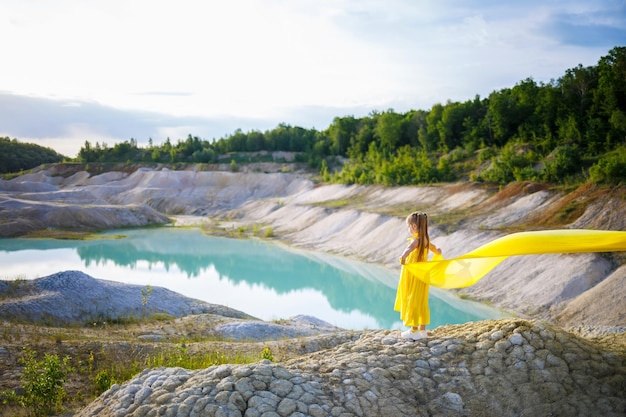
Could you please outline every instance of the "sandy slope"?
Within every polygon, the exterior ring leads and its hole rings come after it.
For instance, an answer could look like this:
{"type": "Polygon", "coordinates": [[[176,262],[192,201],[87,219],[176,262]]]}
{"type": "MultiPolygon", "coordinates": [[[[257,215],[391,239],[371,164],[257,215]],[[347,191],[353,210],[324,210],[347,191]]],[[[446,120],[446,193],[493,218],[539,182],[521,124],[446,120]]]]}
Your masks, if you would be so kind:
{"type": "MultiPolygon", "coordinates": [[[[277,238],[296,246],[343,255],[398,268],[397,259],[406,242],[407,234],[403,216],[413,210],[425,210],[431,219],[431,238],[450,257],[462,254],[508,232],[534,226],[538,228],[567,227],[624,230],[626,226],[626,203],[621,189],[603,194],[594,189],[584,189],[565,195],[534,184],[514,185],[498,191],[476,184],[454,184],[435,186],[386,188],[378,186],[318,185],[302,174],[286,173],[238,173],[214,171],[151,169],[142,168],[131,172],[108,172],[98,175],[79,172],[63,177],[48,169],[0,182],[0,236],[9,237],[44,228],[71,228],[135,226],[176,220],[177,224],[201,223],[209,218],[219,220],[222,227],[257,224],[271,226],[277,238]]],[[[526,317],[549,319],[567,328],[594,329],[626,328],[626,306],[624,300],[626,277],[623,266],[624,257],[595,254],[530,256],[510,258],[477,284],[462,292],[526,317]]]]}

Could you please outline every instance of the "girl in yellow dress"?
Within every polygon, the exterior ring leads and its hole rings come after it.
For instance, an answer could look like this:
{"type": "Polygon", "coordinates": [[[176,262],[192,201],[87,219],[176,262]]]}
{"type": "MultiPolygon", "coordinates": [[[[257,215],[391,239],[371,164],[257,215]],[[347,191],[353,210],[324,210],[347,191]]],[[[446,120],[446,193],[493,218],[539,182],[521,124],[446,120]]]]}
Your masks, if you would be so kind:
{"type": "MultiPolygon", "coordinates": [[[[426,325],[430,324],[430,313],[428,302],[429,285],[412,274],[403,266],[398,286],[394,309],[400,312],[401,319],[405,326],[410,326],[411,328],[401,333],[402,337],[411,340],[417,340],[428,337],[426,330],[426,325]]],[[[430,242],[428,231],[428,221],[426,213],[416,211],[407,216],[406,221],[412,240],[402,254],[400,260],[400,264],[427,261],[429,250],[441,255],[442,251],[430,242]]]]}

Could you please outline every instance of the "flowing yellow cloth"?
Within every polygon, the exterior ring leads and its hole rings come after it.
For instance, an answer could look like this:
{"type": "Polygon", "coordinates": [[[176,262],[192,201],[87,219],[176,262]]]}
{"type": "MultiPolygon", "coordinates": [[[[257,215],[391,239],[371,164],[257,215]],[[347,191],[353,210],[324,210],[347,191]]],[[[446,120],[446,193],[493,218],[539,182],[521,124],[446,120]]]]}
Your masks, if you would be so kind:
{"type": "Polygon", "coordinates": [[[551,230],[515,233],[499,238],[461,256],[446,260],[437,256],[430,261],[406,263],[402,268],[426,283],[440,288],[461,288],[473,285],[509,256],[558,253],[605,252],[626,251],[626,231],[606,231],[569,229],[567,230],[551,230]]]}

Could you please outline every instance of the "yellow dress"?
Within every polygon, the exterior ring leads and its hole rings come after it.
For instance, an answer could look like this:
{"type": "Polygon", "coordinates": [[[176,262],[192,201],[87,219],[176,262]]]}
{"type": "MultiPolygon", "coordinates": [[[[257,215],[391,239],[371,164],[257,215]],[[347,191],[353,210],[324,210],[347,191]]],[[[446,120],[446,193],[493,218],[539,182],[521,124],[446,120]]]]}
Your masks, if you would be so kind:
{"type": "MultiPolygon", "coordinates": [[[[400,316],[405,326],[417,327],[420,325],[426,325],[430,324],[430,312],[428,304],[428,299],[429,285],[412,273],[403,265],[401,270],[400,279],[398,285],[395,303],[394,310],[400,312],[400,316]]],[[[419,254],[416,248],[406,257],[405,264],[420,262],[419,254]]],[[[428,248],[426,250],[425,258],[428,254],[428,248]]]]}

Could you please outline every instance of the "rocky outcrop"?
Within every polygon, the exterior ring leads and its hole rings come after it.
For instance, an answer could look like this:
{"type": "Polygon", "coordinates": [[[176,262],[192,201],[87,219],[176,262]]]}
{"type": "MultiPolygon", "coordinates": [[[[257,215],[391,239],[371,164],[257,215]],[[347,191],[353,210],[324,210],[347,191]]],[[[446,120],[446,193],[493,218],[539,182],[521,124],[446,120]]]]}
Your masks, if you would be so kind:
{"type": "MultiPolygon", "coordinates": [[[[79,271],[64,271],[49,276],[32,280],[0,281],[0,318],[22,322],[64,326],[126,322],[154,316],[158,314],[173,317],[200,315],[193,325],[196,334],[229,340],[275,340],[281,338],[303,337],[335,332],[341,330],[314,317],[298,316],[284,320],[280,323],[266,322],[234,309],[186,297],[164,288],[134,285],[97,279],[79,271]],[[211,330],[202,331],[203,327],[211,330]]],[[[142,340],[162,341],[168,337],[167,332],[153,331],[138,338],[142,340]]]]}
{"type": "Polygon", "coordinates": [[[522,415],[551,416],[622,416],[626,414],[626,353],[624,349],[591,342],[539,321],[500,320],[437,328],[428,339],[412,342],[401,339],[397,331],[366,331],[356,340],[282,363],[263,362],[247,365],[223,365],[195,371],[174,368],[147,370],[121,385],[115,385],[77,415],[81,417],[136,416],[230,416],[234,417],[307,416],[517,416],[522,415]]]}
{"type": "Polygon", "coordinates": [[[214,305],[186,297],[161,287],[149,287],[96,279],[80,271],[63,271],[46,277],[31,280],[9,281],[0,281],[0,292],[8,295],[0,300],[0,317],[7,319],[17,319],[29,322],[65,325],[72,325],[111,320],[117,321],[132,317],[138,318],[159,313],[177,317],[185,315],[209,313],[234,318],[251,318],[248,315],[227,307],[214,305]]]}
{"type": "Polygon", "coordinates": [[[5,212],[0,223],[0,236],[7,237],[24,235],[34,231],[48,229],[56,229],[82,231],[89,231],[102,230],[123,227],[139,227],[157,224],[165,224],[170,222],[168,217],[147,206],[141,205],[132,205],[122,206],[106,205],[86,206],[79,204],[62,204],[36,203],[4,199],[0,199],[0,212],[5,212]],[[11,212],[7,213],[10,207],[11,212]]]}
{"type": "Polygon", "coordinates": [[[42,171],[17,177],[8,181],[0,180],[0,237],[12,237],[47,228],[93,230],[170,223],[170,215],[207,215],[217,211],[235,208],[252,199],[279,198],[312,187],[312,182],[294,174],[271,173],[267,174],[212,171],[174,171],[141,168],[131,173],[109,172],[91,177],[87,172],[79,172],[66,178],[50,175],[49,171],[42,171]]]}

